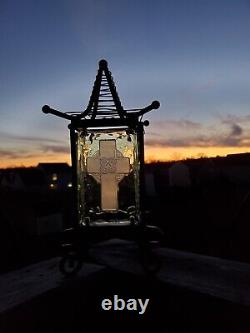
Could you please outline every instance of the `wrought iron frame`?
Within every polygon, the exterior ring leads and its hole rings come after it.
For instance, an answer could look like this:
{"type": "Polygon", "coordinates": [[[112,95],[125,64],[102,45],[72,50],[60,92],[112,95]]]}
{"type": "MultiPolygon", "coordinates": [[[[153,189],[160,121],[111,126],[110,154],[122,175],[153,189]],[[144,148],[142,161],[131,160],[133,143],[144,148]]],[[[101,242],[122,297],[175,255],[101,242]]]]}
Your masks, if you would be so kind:
{"type": "Polygon", "coordinates": [[[69,125],[71,148],[72,174],[73,202],[73,225],[76,229],[79,225],[77,210],[77,152],[76,150],[77,130],[81,129],[96,128],[110,128],[114,129],[124,127],[132,130],[136,133],[138,142],[138,152],[140,167],[139,179],[140,186],[139,190],[140,196],[141,225],[145,225],[144,211],[145,213],[145,201],[144,197],[145,193],[144,166],[144,127],[149,125],[148,121],[142,121],[142,116],[146,113],[154,109],[158,109],[160,105],[159,101],[154,101],[148,106],[143,108],[137,109],[124,110],[120,101],[111,73],[108,69],[108,65],[106,60],[101,60],[91,96],[87,108],[82,112],[62,112],[54,109],[46,105],[43,106],[42,111],[47,114],[49,113],[54,115],[72,121],[69,125]],[[114,102],[112,104],[105,104],[114,102]]]}
{"type": "Polygon", "coordinates": [[[69,128],[70,132],[72,171],[73,205],[73,229],[66,232],[66,243],[71,242],[71,244],[66,244],[66,251],[62,258],[59,266],[62,273],[67,275],[71,275],[75,273],[81,268],[82,260],[87,260],[90,242],[97,242],[102,240],[116,237],[135,240],[139,246],[139,253],[143,266],[148,273],[155,273],[160,267],[160,260],[152,253],[146,229],[150,232],[157,232],[161,239],[163,234],[159,228],[147,225],[145,215],[145,191],[144,168],[144,127],[149,125],[148,120],[142,121],[142,116],[146,113],[154,109],[158,109],[160,105],[159,101],[155,101],[145,108],[124,110],[120,101],[111,73],[108,69],[108,65],[106,60],[101,60],[91,96],[87,108],[82,112],[62,112],[54,109],[45,104],[41,111],[66,119],[70,121],[69,128]],[[140,166],[139,175],[139,201],[141,218],[139,225],[130,224],[129,226],[104,228],[86,227],[82,228],[78,220],[78,205],[77,172],[77,131],[96,128],[108,129],[118,129],[122,128],[131,129],[137,137],[139,162],[140,166]],[[73,261],[76,262],[76,267],[69,273],[66,272],[66,264],[73,261]],[[74,253],[72,256],[72,248],[74,253]]]}

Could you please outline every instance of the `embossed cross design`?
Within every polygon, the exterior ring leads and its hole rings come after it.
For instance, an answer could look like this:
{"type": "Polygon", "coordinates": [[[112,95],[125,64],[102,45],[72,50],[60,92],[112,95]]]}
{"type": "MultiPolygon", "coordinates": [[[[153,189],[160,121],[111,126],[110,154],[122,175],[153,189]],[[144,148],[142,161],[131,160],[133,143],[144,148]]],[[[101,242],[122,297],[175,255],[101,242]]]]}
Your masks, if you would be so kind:
{"type": "Polygon", "coordinates": [[[93,176],[97,181],[101,183],[101,209],[107,211],[114,210],[118,210],[118,184],[121,179],[129,173],[130,167],[129,158],[123,156],[121,152],[116,148],[116,140],[99,140],[99,151],[96,152],[94,156],[87,158],[87,172],[93,176]]]}

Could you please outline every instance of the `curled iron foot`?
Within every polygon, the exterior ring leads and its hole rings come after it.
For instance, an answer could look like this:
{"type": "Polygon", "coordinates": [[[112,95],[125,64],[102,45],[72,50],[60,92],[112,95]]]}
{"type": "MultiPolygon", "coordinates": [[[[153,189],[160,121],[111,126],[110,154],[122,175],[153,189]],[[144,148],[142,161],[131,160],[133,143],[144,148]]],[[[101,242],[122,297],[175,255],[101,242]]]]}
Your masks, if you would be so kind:
{"type": "Polygon", "coordinates": [[[59,269],[62,274],[66,277],[68,277],[76,275],[80,270],[82,268],[83,262],[82,258],[75,252],[68,252],[70,253],[66,253],[61,259],[59,263],[59,269]]]}

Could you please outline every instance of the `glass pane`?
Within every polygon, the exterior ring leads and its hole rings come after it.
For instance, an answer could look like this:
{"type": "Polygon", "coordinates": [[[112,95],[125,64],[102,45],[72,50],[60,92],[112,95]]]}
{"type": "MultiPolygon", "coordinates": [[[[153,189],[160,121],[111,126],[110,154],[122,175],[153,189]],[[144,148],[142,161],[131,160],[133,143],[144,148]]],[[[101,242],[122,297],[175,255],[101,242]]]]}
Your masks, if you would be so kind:
{"type": "Polygon", "coordinates": [[[137,152],[137,145],[136,134],[128,134],[125,129],[118,131],[107,130],[101,131],[91,129],[84,132],[79,131],[78,138],[78,203],[80,224],[91,223],[95,224],[102,223],[131,223],[131,221],[139,222],[139,166],[137,152]]]}

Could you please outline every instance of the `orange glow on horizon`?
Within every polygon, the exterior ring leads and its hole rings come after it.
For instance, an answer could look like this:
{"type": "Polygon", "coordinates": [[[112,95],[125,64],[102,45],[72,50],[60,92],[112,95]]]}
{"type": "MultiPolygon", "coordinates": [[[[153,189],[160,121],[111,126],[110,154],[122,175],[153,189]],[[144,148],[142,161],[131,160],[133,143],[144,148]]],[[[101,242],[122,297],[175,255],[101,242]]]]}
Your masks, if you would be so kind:
{"type": "Polygon", "coordinates": [[[27,167],[36,166],[40,163],[52,163],[65,162],[69,164],[70,165],[71,164],[71,160],[69,155],[67,154],[52,154],[50,155],[38,155],[34,157],[30,157],[19,159],[2,159],[0,163],[0,168],[6,168],[23,167],[27,167]]]}
{"type": "MultiPolygon", "coordinates": [[[[184,160],[182,159],[193,158],[208,157],[225,156],[229,154],[233,154],[250,152],[250,147],[163,147],[157,146],[153,147],[149,147],[145,146],[145,162],[163,161],[184,160]]],[[[57,162],[65,162],[71,165],[71,160],[70,155],[66,154],[51,154],[47,155],[38,155],[34,157],[25,157],[21,159],[9,159],[2,159],[0,163],[0,168],[19,167],[25,167],[36,166],[42,162],[50,163],[57,162]]]]}
{"type": "Polygon", "coordinates": [[[189,158],[193,159],[203,157],[208,157],[225,156],[229,154],[233,154],[250,152],[250,147],[160,147],[154,146],[156,147],[150,147],[145,149],[145,158],[146,162],[159,161],[170,161],[183,160],[189,158]]]}

